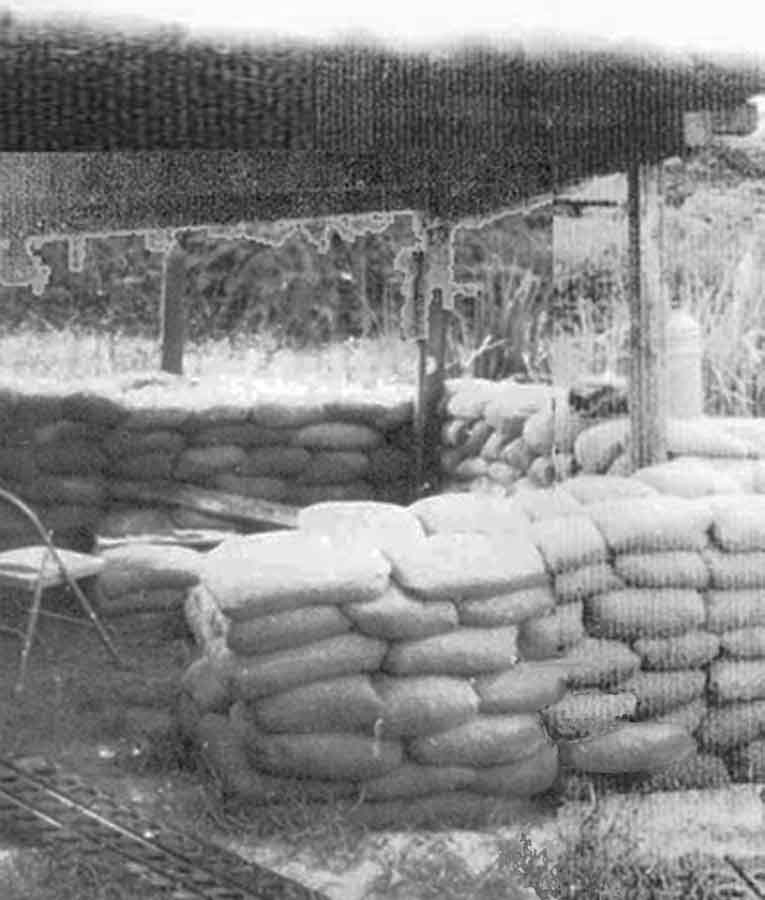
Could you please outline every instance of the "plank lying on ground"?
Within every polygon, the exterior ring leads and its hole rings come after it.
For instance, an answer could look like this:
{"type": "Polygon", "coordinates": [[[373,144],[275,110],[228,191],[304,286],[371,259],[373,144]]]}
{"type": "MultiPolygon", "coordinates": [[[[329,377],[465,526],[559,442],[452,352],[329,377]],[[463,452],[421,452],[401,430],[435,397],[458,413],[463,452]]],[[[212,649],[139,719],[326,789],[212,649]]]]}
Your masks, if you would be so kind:
{"type": "Polygon", "coordinates": [[[297,527],[298,508],[283,504],[185,485],[178,485],[163,483],[154,483],[150,485],[138,482],[126,482],[122,481],[111,485],[112,497],[147,503],[179,506],[222,518],[253,523],[267,523],[297,527]]]}

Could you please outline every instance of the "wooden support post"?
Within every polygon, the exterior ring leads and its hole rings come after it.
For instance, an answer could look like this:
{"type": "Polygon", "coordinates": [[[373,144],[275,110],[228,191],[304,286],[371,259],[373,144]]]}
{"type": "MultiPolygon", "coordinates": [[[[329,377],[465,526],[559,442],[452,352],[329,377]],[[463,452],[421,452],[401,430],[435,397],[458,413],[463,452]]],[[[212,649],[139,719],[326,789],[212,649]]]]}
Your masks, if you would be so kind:
{"type": "Polygon", "coordinates": [[[638,159],[630,161],[628,172],[628,199],[630,334],[629,395],[630,423],[630,460],[633,470],[666,460],[666,407],[664,387],[665,303],[661,270],[661,214],[660,173],[657,167],[641,169],[638,159]]]}
{"type": "Polygon", "coordinates": [[[423,251],[414,251],[412,260],[414,270],[412,284],[412,296],[415,336],[418,350],[417,371],[417,391],[414,428],[415,458],[413,477],[410,483],[410,497],[415,500],[420,494],[425,480],[425,445],[426,413],[427,331],[427,313],[424,290],[425,255],[423,251]]]}
{"type": "Polygon", "coordinates": [[[183,354],[185,335],[185,310],[186,264],[185,255],[177,244],[173,243],[164,255],[162,270],[161,301],[161,367],[163,371],[175,374],[183,374],[183,354]]]}

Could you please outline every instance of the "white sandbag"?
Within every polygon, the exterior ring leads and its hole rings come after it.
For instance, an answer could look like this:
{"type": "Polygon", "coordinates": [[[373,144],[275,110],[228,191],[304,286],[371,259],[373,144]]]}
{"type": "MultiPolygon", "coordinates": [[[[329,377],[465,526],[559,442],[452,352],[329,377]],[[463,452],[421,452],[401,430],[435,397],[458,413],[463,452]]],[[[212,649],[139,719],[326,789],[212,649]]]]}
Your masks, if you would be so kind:
{"type": "Polygon", "coordinates": [[[691,588],[703,591],[709,584],[710,575],[707,565],[701,554],[690,551],[675,550],[670,552],[638,554],[618,554],[614,561],[614,568],[617,574],[628,586],[649,588],[691,588]]]}
{"type": "Polygon", "coordinates": [[[429,637],[456,629],[459,624],[457,608],[451,601],[421,601],[408,595],[392,583],[381,596],[369,601],[348,604],[342,608],[343,612],[359,631],[371,637],[394,641],[411,641],[429,637]]]}
{"type": "Polygon", "coordinates": [[[765,700],[765,660],[718,660],[710,665],[709,678],[709,694],[718,703],[749,702],[759,700],[765,700]]]}
{"type": "Polygon", "coordinates": [[[705,697],[700,697],[691,702],[675,708],[654,719],[657,723],[678,725],[692,735],[696,733],[708,711],[708,706],[705,697]]]}
{"type": "Polygon", "coordinates": [[[441,494],[419,500],[409,507],[409,511],[417,517],[428,534],[473,532],[474,533],[523,533],[529,528],[529,519],[511,498],[505,499],[473,494],[467,497],[441,494]]]}
{"type": "Polygon", "coordinates": [[[428,538],[423,542],[409,548],[398,547],[388,554],[393,570],[393,576],[399,585],[427,599],[476,598],[488,597],[512,590],[546,584],[547,577],[544,564],[536,548],[528,539],[517,535],[445,534],[440,534],[428,538]]]}
{"type": "Polygon", "coordinates": [[[635,472],[634,477],[657,490],[660,494],[690,498],[720,494],[742,493],[743,489],[741,483],[733,475],[720,471],[713,465],[701,460],[683,457],[677,459],[640,469],[635,472]]]}
{"type": "Polygon", "coordinates": [[[712,527],[712,536],[716,543],[725,551],[731,553],[742,553],[756,551],[765,551],[765,497],[748,495],[722,498],[715,502],[712,527]]]}
{"type": "Polygon", "coordinates": [[[705,625],[707,630],[719,634],[729,630],[744,628],[765,627],[765,605],[762,599],[763,591],[755,589],[740,590],[708,591],[705,596],[706,608],[707,615],[705,625]]]}
{"type": "Polygon", "coordinates": [[[202,579],[224,612],[232,619],[243,621],[261,615],[320,604],[338,604],[373,599],[387,589],[390,566],[378,551],[359,547],[350,552],[347,547],[323,536],[305,534],[301,532],[274,532],[244,537],[230,538],[206,556],[201,572],[202,579]]]}
{"type": "Polygon", "coordinates": [[[198,645],[206,652],[209,646],[225,641],[230,621],[221,611],[210,592],[202,585],[198,585],[188,591],[184,606],[184,614],[186,622],[198,645]]]}
{"type": "Polygon", "coordinates": [[[551,612],[556,607],[555,597],[548,585],[518,590],[480,600],[466,600],[458,605],[460,624],[469,627],[490,628],[520,624],[528,619],[543,616],[551,612]]]}
{"type": "Polygon", "coordinates": [[[103,550],[101,556],[105,563],[99,579],[101,587],[107,596],[114,596],[146,590],[166,588],[189,588],[199,583],[204,557],[191,549],[175,546],[143,544],[135,543],[103,550]]]}
{"type": "Polygon", "coordinates": [[[714,708],[710,708],[697,732],[697,739],[701,747],[712,752],[723,753],[761,738],[765,736],[765,699],[752,702],[737,702],[714,708]]]}
{"type": "Polygon", "coordinates": [[[581,602],[594,595],[624,588],[624,582],[614,571],[610,563],[598,563],[580,567],[559,573],[554,578],[554,590],[556,598],[559,603],[581,602]]]}
{"type": "Polygon", "coordinates": [[[556,703],[543,710],[541,715],[549,733],[555,740],[572,740],[604,734],[617,728],[635,714],[637,703],[635,696],[629,692],[609,693],[591,690],[568,693],[556,703]]]}
{"type": "Polygon", "coordinates": [[[667,638],[639,639],[633,645],[634,651],[640,655],[643,669],[662,671],[699,668],[711,662],[719,653],[721,641],[719,637],[706,631],[697,630],[667,638]]]}
{"type": "Polygon", "coordinates": [[[746,553],[724,553],[714,549],[709,549],[704,552],[704,560],[709,570],[711,587],[716,590],[732,590],[765,589],[765,551],[754,551],[746,553]]]}
{"type": "Polygon", "coordinates": [[[560,606],[545,616],[526,620],[520,624],[518,638],[518,652],[523,660],[542,660],[563,655],[566,651],[584,638],[586,633],[583,622],[583,603],[572,603],[560,606]]]}
{"type": "Polygon", "coordinates": [[[613,688],[621,684],[640,667],[640,657],[621,641],[606,640],[592,637],[587,637],[566,651],[560,658],[540,662],[539,665],[553,667],[565,675],[569,687],[579,689],[599,687],[604,688],[613,688]]]}
{"type": "Polygon", "coordinates": [[[586,507],[594,503],[600,503],[608,501],[643,498],[656,495],[656,490],[632,478],[619,476],[611,474],[606,475],[580,474],[566,481],[566,489],[578,502],[586,507]]]}
{"type": "Polygon", "coordinates": [[[227,632],[227,644],[232,651],[242,656],[264,654],[299,647],[323,639],[346,633],[351,630],[351,623],[336,606],[326,606],[306,607],[281,613],[276,613],[262,616],[243,622],[231,620],[227,632]]]}
{"type": "Polygon", "coordinates": [[[498,715],[494,716],[481,716],[469,722],[438,734],[410,741],[409,752],[414,761],[429,765],[490,766],[513,763],[532,755],[546,745],[547,740],[538,718],[532,715],[498,715]]]}
{"type": "Polygon", "coordinates": [[[700,698],[704,693],[706,685],[706,673],[702,670],[684,669],[686,670],[638,672],[620,686],[622,690],[631,692],[637,699],[636,715],[636,719],[655,718],[700,698]]]}
{"type": "Polygon", "coordinates": [[[527,757],[511,764],[496,766],[482,767],[475,770],[475,776],[470,786],[474,792],[495,797],[529,797],[546,792],[555,782],[559,773],[558,750],[556,746],[548,743],[527,757]]]}
{"type": "Polygon", "coordinates": [[[757,454],[754,445],[750,442],[727,432],[724,426],[717,422],[714,418],[701,417],[697,419],[668,419],[666,432],[667,452],[674,456],[686,456],[740,458],[754,458],[757,454]]]}
{"type": "Polygon", "coordinates": [[[512,669],[498,674],[482,676],[474,680],[473,686],[480,700],[480,712],[486,714],[516,714],[536,712],[560,700],[566,692],[566,679],[564,674],[553,667],[531,663],[520,663],[512,669]]]}
{"type": "Polygon", "coordinates": [[[630,426],[629,420],[625,418],[619,418],[604,422],[593,426],[580,433],[574,442],[574,450],[576,458],[583,472],[593,474],[604,473],[619,455],[626,450],[629,436],[630,426]]]}
{"type": "Polygon", "coordinates": [[[597,636],[626,641],[648,638],[669,637],[698,629],[704,625],[706,614],[702,598],[698,591],[675,589],[646,589],[632,588],[591,597],[587,602],[588,631],[597,636]]]}
{"type": "Polygon", "coordinates": [[[561,763],[579,771],[596,774],[650,773],[659,771],[694,754],[696,750],[695,742],[685,730],[677,726],[643,722],[626,724],[615,730],[603,735],[577,741],[561,742],[559,748],[561,763]]]}
{"type": "Polygon", "coordinates": [[[518,505],[532,522],[550,519],[556,519],[567,516],[575,516],[583,513],[583,506],[563,487],[557,486],[547,489],[538,490],[523,487],[520,481],[516,485],[516,492],[513,498],[518,505]]]}
{"type": "Polygon", "coordinates": [[[586,510],[604,536],[609,547],[616,553],[646,553],[679,550],[702,551],[708,544],[708,532],[712,519],[710,511],[695,501],[656,496],[594,503],[586,510]]]}
{"type": "Polygon", "coordinates": [[[535,522],[528,532],[531,539],[540,551],[550,571],[554,574],[592,564],[602,562],[606,559],[607,549],[604,538],[587,515],[564,517],[535,522]]]}
{"type": "Polygon", "coordinates": [[[477,716],[479,704],[478,696],[467,680],[441,676],[422,676],[402,678],[380,678],[375,681],[375,687],[381,700],[378,733],[384,737],[420,737],[444,731],[469,721],[477,716]]]}
{"type": "Polygon", "coordinates": [[[385,552],[386,548],[404,544],[415,543],[422,539],[425,533],[418,519],[412,512],[394,504],[370,501],[321,502],[300,510],[298,517],[298,528],[306,533],[327,535],[335,540],[351,543],[367,543],[385,552]]]}
{"type": "Polygon", "coordinates": [[[512,626],[493,629],[477,629],[461,628],[456,631],[420,640],[393,644],[385,658],[383,668],[391,674],[405,676],[439,674],[469,677],[479,674],[511,668],[518,660],[517,639],[517,629],[512,626]]]}
{"type": "Polygon", "coordinates": [[[725,656],[741,659],[765,659],[765,627],[754,627],[731,630],[722,633],[719,638],[719,644],[722,652],[725,656]]]}

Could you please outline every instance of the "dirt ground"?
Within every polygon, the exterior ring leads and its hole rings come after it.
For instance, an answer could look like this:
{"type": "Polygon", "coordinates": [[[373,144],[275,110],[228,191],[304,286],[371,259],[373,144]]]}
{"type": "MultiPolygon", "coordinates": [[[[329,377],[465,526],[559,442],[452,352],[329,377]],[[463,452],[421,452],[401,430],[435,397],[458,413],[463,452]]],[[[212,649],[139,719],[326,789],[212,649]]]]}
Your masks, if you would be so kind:
{"type": "MultiPolygon", "coordinates": [[[[298,816],[282,823],[271,813],[237,822],[225,816],[208,781],[175,758],[176,745],[166,747],[155,739],[166,729],[179,677],[194,652],[180,615],[134,616],[108,621],[117,646],[131,666],[123,671],[112,663],[93,629],[58,620],[42,619],[39,638],[30,657],[26,688],[21,698],[13,695],[20,645],[17,638],[0,632],[0,754],[43,755],[86,777],[147,815],[221,843],[251,860],[276,869],[323,892],[333,900],[378,900],[401,897],[416,900],[410,889],[397,883],[398,871],[438,857],[446,846],[478,870],[490,861],[498,838],[513,838],[525,830],[537,846],[554,852],[562,828],[575,827],[581,809],[569,804],[559,810],[540,808],[513,827],[492,832],[398,833],[359,833],[328,817],[316,823],[298,816]]],[[[679,854],[691,850],[755,854],[765,846],[765,809],[756,786],[743,785],[727,791],[663,794],[640,798],[611,798],[605,804],[606,818],[626,814],[647,853],[679,854]]],[[[3,624],[13,624],[14,612],[4,610],[3,624]]]]}

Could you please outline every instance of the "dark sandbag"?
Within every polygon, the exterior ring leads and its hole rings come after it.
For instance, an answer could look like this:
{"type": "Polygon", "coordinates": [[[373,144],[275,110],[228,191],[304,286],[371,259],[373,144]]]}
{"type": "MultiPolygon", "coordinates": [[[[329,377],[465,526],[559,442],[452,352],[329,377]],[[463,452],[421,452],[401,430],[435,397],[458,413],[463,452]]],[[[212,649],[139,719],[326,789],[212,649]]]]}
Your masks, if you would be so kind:
{"type": "Polygon", "coordinates": [[[310,461],[310,453],[302,447],[291,447],[286,445],[260,447],[248,452],[246,459],[237,467],[240,475],[250,477],[270,477],[287,479],[298,475],[305,470],[310,461]]]}
{"type": "Polygon", "coordinates": [[[765,740],[757,740],[736,749],[731,758],[731,771],[736,781],[755,782],[765,782],[765,740]]]}
{"type": "Polygon", "coordinates": [[[122,457],[113,461],[110,468],[111,473],[124,480],[147,481],[167,481],[172,478],[176,463],[176,457],[166,452],[152,452],[148,453],[139,453],[126,457],[122,457]]]}
{"type": "Polygon", "coordinates": [[[175,524],[168,511],[143,507],[125,507],[116,509],[112,506],[109,511],[101,520],[99,524],[99,534],[105,537],[120,537],[130,535],[140,535],[161,534],[174,530],[175,524]]]}
{"type": "Polygon", "coordinates": [[[564,655],[568,649],[583,639],[586,635],[583,623],[583,607],[581,603],[573,603],[560,606],[546,616],[527,619],[519,625],[518,650],[521,657],[526,660],[542,660],[564,655]]]}
{"type": "Polygon", "coordinates": [[[55,422],[41,426],[34,430],[33,437],[35,445],[39,447],[55,444],[63,444],[75,442],[94,443],[100,443],[105,437],[108,429],[82,422],[77,422],[66,419],[62,419],[55,422]]]}
{"type": "Polygon", "coordinates": [[[656,588],[691,588],[703,591],[709,584],[710,574],[705,561],[701,554],[688,551],[671,551],[673,552],[642,554],[619,554],[614,561],[614,567],[617,574],[629,585],[637,587],[656,588]]]}
{"type": "Polygon", "coordinates": [[[571,740],[605,734],[619,727],[625,719],[630,719],[635,713],[637,702],[634,695],[626,692],[611,693],[588,691],[569,693],[556,703],[546,708],[542,713],[542,718],[551,736],[557,740],[571,740]]]}
{"type": "Polygon", "coordinates": [[[620,686],[622,690],[631,692],[637,699],[636,719],[641,719],[658,717],[703,696],[706,684],[706,673],[701,670],[679,670],[663,672],[638,672],[620,686]]]}
{"type": "Polygon", "coordinates": [[[737,629],[722,633],[719,638],[719,642],[722,653],[727,656],[739,659],[765,659],[765,627],[752,627],[754,628],[737,629]]]}
{"type": "Polygon", "coordinates": [[[107,483],[103,479],[99,478],[40,476],[24,492],[25,498],[33,504],[48,505],[103,506],[107,503],[109,495],[107,483]]]}
{"type": "Polygon", "coordinates": [[[181,691],[189,695],[196,705],[201,716],[209,713],[227,713],[233,699],[229,684],[221,672],[220,667],[211,659],[207,657],[201,657],[193,662],[185,671],[181,680],[181,691]]]}
{"type": "Polygon", "coordinates": [[[162,431],[172,431],[182,428],[190,418],[191,414],[190,410],[179,407],[148,405],[149,406],[131,408],[128,417],[121,423],[121,427],[129,431],[143,432],[162,431]]]}
{"type": "Polygon", "coordinates": [[[66,417],[64,413],[62,400],[58,393],[51,393],[44,389],[39,392],[26,391],[22,394],[17,395],[13,415],[14,422],[18,425],[33,428],[54,422],[66,417]]]}
{"type": "Polygon", "coordinates": [[[320,450],[374,450],[383,443],[383,436],[379,431],[366,425],[340,422],[323,422],[313,425],[308,425],[298,430],[293,441],[296,446],[320,450]]]}
{"type": "Polygon", "coordinates": [[[172,519],[178,529],[228,532],[237,533],[238,526],[228,518],[220,517],[177,506],[171,510],[172,519]]]}
{"type": "Polygon", "coordinates": [[[177,461],[173,476],[180,481],[204,482],[212,478],[218,473],[228,471],[238,471],[247,458],[247,453],[239,446],[219,446],[196,448],[189,448],[183,451],[177,461]]]}
{"type": "Polygon", "coordinates": [[[344,634],[292,649],[255,657],[237,658],[232,674],[238,696],[246,700],[256,700],[295,687],[326,679],[378,670],[389,646],[384,642],[354,634],[344,634]]]}
{"type": "Polygon", "coordinates": [[[388,588],[390,566],[379,552],[362,547],[350,549],[323,536],[292,532],[274,532],[246,537],[232,537],[206,555],[201,577],[227,616],[238,621],[246,621],[257,616],[315,605],[333,605],[370,600],[380,596],[388,588]]]}
{"type": "Polygon", "coordinates": [[[265,734],[250,728],[247,734],[248,756],[257,763],[257,768],[270,774],[335,781],[358,781],[380,777],[398,768],[404,759],[400,741],[381,740],[356,734],[331,733],[291,734],[287,735],[265,734]]]}
{"type": "Polygon", "coordinates": [[[367,476],[370,466],[369,457],[361,451],[349,451],[318,451],[313,453],[308,464],[299,477],[300,483],[317,485],[330,484],[342,484],[362,480],[367,476]]]}
{"type": "Polygon", "coordinates": [[[717,708],[710,708],[697,733],[697,738],[701,747],[714,753],[724,753],[738,746],[750,743],[765,736],[765,701],[759,700],[752,702],[731,703],[717,708]]]}
{"type": "Polygon", "coordinates": [[[463,496],[443,494],[418,500],[408,508],[418,518],[429,535],[443,533],[523,533],[529,530],[529,519],[511,498],[498,498],[474,494],[463,496]]]}
{"type": "Polygon", "coordinates": [[[700,697],[689,703],[677,707],[662,715],[656,717],[654,721],[665,724],[672,724],[680,726],[693,735],[696,733],[708,711],[708,706],[705,697],[700,697]]]}
{"type": "Polygon", "coordinates": [[[516,762],[505,765],[485,767],[476,770],[474,780],[469,787],[477,793],[492,796],[530,797],[544,792],[551,788],[557,779],[559,770],[557,747],[551,744],[544,744],[533,754],[516,762]]]}
{"type": "Polygon", "coordinates": [[[709,695],[716,703],[728,703],[746,701],[765,700],[765,659],[761,660],[719,660],[711,664],[709,672],[709,695]]]}
{"type": "Polygon", "coordinates": [[[564,674],[552,667],[530,663],[520,663],[512,669],[495,675],[483,676],[475,679],[473,686],[480,700],[480,712],[484,714],[516,714],[536,712],[560,700],[566,693],[566,679],[564,674]]]}
{"type": "Polygon", "coordinates": [[[259,446],[260,447],[282,445],[289,441],[290,435],[283,429],[273,429],[249,422],[239,422],[207,427],[192,432],[189,436],[189,440],[192,445],[198,447],[229,445],[238,446],[247,448],[259,446]]]}
{"type": "Polygon", "coordinates": [[[637,640],[633,646],[634,651],[641,656],[643,668],[651,670],[675,670],[697,668],[707,664],[718,655],[720,648],[720,639],[717,635],[698,630],[668,638],[646,639],[637,640]]]}
{"type": "Polygon", "coordinates": [[[311,424],[322,422],[327,415],[324,403],[307,399],[301,399],[293,397],[285,397],[280,402],[266,401],[259,401],[253,404],[249,417],[257,424],[268,428],[281,429],[298,429],[311,424]]]}
{"type": "Polygon", "coordinates": [[[227,493],[260,499],[265,501],[280,502],[284,500],[288,493],[288,485],[283,479],[264,477],[246,477],[233,473],[227,472],[216,475],[212,480],[213,488],[227,493]]]}
{"type": "Polygon", "coordinates": [[[698,629],[704,625],[706,614],[701,594],[694,590],[670,589],[646,589],[632,588],[596,596],[589,599],[586,606],[589,632],[603,637],[628,641],[644,638],[667,637],[698,629]]]}
{"type": "Polygon", "coordinates": [[[315,733],[322,732],[363,733],[372,734],[376,722],[384,716],[385,706],[367,675],[353,675],[306,684],[259,700],[253,707],[254,720],[262,730],[273,733],[315,733]]]}
{"type": "MultiPolygon", "coordinates": [[[[362,795],[366,800],[375,801],[421,797],[469,788],[473,783],[475,776],[474,770],[468,767],[446,766],[427,766],[406,762],[402,766],[383,776],[363,782],[360,787],[362,795]]],[[[401,819],[400,825],[404,824],[405,819],[401,819]]]]}
{"type": "Polygon", "coordinates": [[[410,756],[417,762],[429,765],[490,766],[514,763],[539,751],[548,742],[537,716],[530,715],[497,715],[493,716],[481,716],[464,724],[438,734],[412,740],[409,745],[410,756]]]}
{"type": "Polygon", "coordinates": [[[33,453],[26,448],[12,448],[6,449],[0,448],[0,478],[14,485],[24,485],[32,483],[39,477],[39,470],[33,453]]]}
{"type": "Polygon", "coordinates": [[[376,485],[401,482],[408,483],[411,474],[412,460],[412,454],[402,449],[384,445],[368,452],[368,456],[370,464],[367,479],[376,485]]]}
{"type": "Polygon", "coordinates": [[[424,539],[424,531],[418,519],[410,511],[395,504],[370,501],[325,502],[312,505],[300,510],[298,517],[298,528],[302,531],[314,534],[322,534],[347,543],[365,542],[383,551],[402,544],[408,546],[424,539]]]}
{"type": "Polygon", "coordinates": [[[62,411],[64,418],[112,429],[125,419],[128,411],[114,399],[108,397],[87,392],[81,391],[64,396],[61,401],[62,411]]]}
{"type": "Polygon", "coordinates": [[[53,474],[70,475],[100,475],[107,469],[107,459],[100,449],[92,444],[80,441],[47,445],[36,449],[34,456],[37,465],[41,471],[53,474]]]}
{"type": "Polygon", "coordinates": [[[202,556],[194,551],[183,547],[142,544],[132,544],[105,550],[101,553],[105,565],[99,580],[106,595],[115,596],[145,590],[164,588],[189,588],[199,583],[202,556]]]}
{"type": "Polygon", "coordinates": [[[351,623],[336,606],[309,607],[261,616],[244,622],[232,621],[227,631],[227,643],[232,651],[243,656],[263,654],[294,648],[320,640],[342,634],[351,630],[351,623]]]}
{"type": "Polygon", "coordinates": [[[398,427],[412,421],[413,411],[413,405],[411,400],[392,399],[381,402],[364,399],[354,399],[350,397],[337,400],[328,401],[324,404],[325,414],[328,419],[337,421],[367,424],[380,430],[385,430],[398,427]]]}
{"type": "Polygon", "coordinates": [[[399,585],[428,599],[451,599],[457,596],[467,599],[485,598],[513,590],[547,584],[547,578],[543,562],[536,548],[528,539],[517,535],[439,534],[408,548],[398,547],[387,553],[393,567],[393,576],[399,585]]]}
{"type": "Polygon", "coordinates": [[[736,629],[761,627],[765,626],[765,604],[762,600],[763,592],[755,589],[719,591],[712,590],[706,593],[705,598],[707,616],[705,626],[709,631],[720,634],[726,631],[736,629]]]}
{"type": "Polygon", "coordinates": [[[177,613],[177,621],[182,624],[182,614],[187,594],[187,589],[169,588],[162,588],[153,590],[145,590],[114,596],[104,596],[104,600],[99,606],[99,611],[102,615],[110,617],[133,616],[140,613],[177,613]]]}
{"type": "Polygon", "coordinates": [[[559,603],[568,603],[581,602],[594,595],[624,588],[624,582],[614,571],[610,564],[603,562],[584,566],[556,574],[554,581],[554,592],[559,603]]]}
{"type": "Polygon", "coordinates": [[[698,502],[681,498],[656,496],[600,502],[588,506],[587,511],[604,536],[609,547],[616,553],[649,553],[679,550],[700,552],[706,548],[712,519],[710,511],[698,502]]]}
{"type": "Polygon", "coordinates": [[[345,483],[313,485],[306,484],[288,483],[288,488],[285,498],[285,502],[291,505],[300,507],[327,502],[354,501],[371,501],[375,499],[376,493],[373,485],[366,481],[360,480],[345,483]]]}
{"type": "Polygon", "coordinates": [[[696,752],[696,746],[692,737],[681,727],[644,722],[627,724],[605,734],[577,741],[562,741],[559,746],[560,760],[562,764],[583,772],[609,774],[658,772],[691,756],[696,752]]]}
{"type": "Polygon", "coordinates": [[[517,661],[517,629],[513,626],[493,629],[475,629],[461,628],[455,631],[415,641],[402,642],[392,645],[384,660],[383,667],[390,674],[407,676],[435,674],[453,675],[466,677],[511,668],[517,661]]]}
{"type": "Polygon", "coordinates": [[[392,583],[381,596],[370,601],[349,604],[343,607],[343,614],[352,621],[358,630],[371,637],[394,641],[414,641],[454,630],[459,624],[457,609],[451,601],[421,601],[407,595],[392,583]]]}
{"type": "Polygon", "coordinates": [[[186,445],[186,439],[178,431],[165,430],[138,431],[127,429],[117,429],[109,434],[105,440],[103,446],[108,455],[114,458],[127,458],[155,454],[161,454],[174,458],[183,451],[186,445]]]}
{"type": "Polygon", "coordinates": [[[531,539],[539,549],[550,571],[554,574],[605,561],[607,553],[606,544],[601,534],[586,515],[580,516],[567,516],[556,519],[549,519],[535,522],[529,532],[531,539]]]}
{"type": "Polygon", "coordinates": [[[709,548],[704,554],[704,559],[709,569],[712,588],[716,590],[728,590],[765,589],[765,552],[761,551],[745,553],[725,553],[709,548]]]}
{"type": "Polygon", "coordinates": [[[380,678],[375,681],[375,686],[383,705],[380,715],[380,734],[384,737],[420,737],[447,730],[477,717],[479,702],[476,693],[467,680],[454,678],[433,676],[403,678],[380,678]]]}
{"type": "Polygon", "coordinates": [[[101,516],[101,507],[77,504],[55,504],[48,506],[39,505],[36,511],[41,521],[48,530],[58,534],[80,530],[94,532],[101,516]]]}
{"type": "Polygon", "coordinates": [[[467,600],[459,604],[459,618],[462,625],[470,627],[491,628],[519,624],[527,620],[545,615],[555,609],[555,597],[548,586],[521,589],[480,600],[467,600]]]}
{"type": "Polygon", "coordinates": [[[555,667],[566,676],[568,685],[572,688],[611,688],[620,684],[640,667],[640,658],[623,642],[587,637],[571,648],[562,657],[538,663],[541,665],[555,667]]]}

